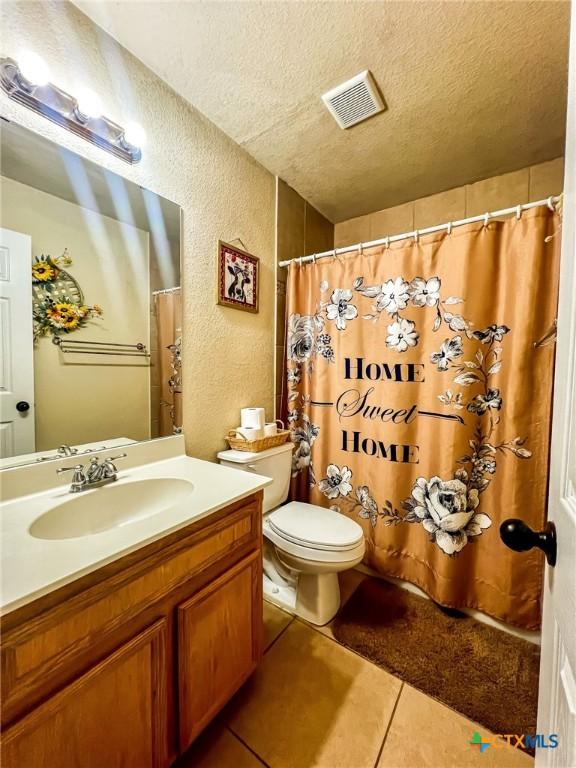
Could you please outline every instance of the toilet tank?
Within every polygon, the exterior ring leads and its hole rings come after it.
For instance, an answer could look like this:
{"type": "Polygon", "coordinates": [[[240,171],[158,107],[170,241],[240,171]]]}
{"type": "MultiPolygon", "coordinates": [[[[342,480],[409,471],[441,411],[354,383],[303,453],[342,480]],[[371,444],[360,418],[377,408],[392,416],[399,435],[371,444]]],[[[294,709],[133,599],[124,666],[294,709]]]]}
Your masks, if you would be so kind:
{"type": "Polygon", "coordinates": [[[263,511],[268,512],[280,506],[288,497],[291,474],[293,443],[289,441],[284,445],[256,453],[233,450],[228,450],[217,453],[220,464],[237,469],[252,472],[272,478],[274,482],[264,489],[263,511]]]}

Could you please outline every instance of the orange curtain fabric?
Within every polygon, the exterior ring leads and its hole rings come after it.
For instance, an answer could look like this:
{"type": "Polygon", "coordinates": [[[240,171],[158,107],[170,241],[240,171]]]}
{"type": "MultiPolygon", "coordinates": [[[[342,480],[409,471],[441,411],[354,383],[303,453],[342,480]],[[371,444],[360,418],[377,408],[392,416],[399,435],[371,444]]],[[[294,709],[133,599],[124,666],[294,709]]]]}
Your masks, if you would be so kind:
{"type": "Polygon", "coordinates": [[[545,523],[554,353],[553,331],[556,314],[558,273],[557,242],[558,216],[544,207],[508,220],[469,225],[429,237],[308,264],[290,266],[287,309],[286,412],[294,444],[292,497],[333,508],[360,522],[367,542],[366,564],[382,574],[411,581],[443,606],[475,608],[518,627],[538,629],[544,556],[536,550],[520,554],[507,549],[498,536],[501,521],[516,516],[538,531],[545,523]]]}
{"type": "Polygon", "coordinates": [[[181,292],[179,288],[169,292],[155,294],[157,331],[158,339],[158,359],[160,384],[159,421],[159,436],[165,436],[182,433],[182,395],[181,372],[182,321],[181,292]]]}

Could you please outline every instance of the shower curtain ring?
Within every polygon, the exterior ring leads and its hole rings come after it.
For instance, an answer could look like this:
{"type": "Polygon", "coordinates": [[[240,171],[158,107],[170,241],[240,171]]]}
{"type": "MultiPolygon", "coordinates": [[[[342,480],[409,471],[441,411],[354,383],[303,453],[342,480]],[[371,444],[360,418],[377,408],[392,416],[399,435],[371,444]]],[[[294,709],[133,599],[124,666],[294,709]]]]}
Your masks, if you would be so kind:
{"type": "Polygon", "coordinates": [[[419,241],[420,234],[418,229],[417,228],[414,232],[414,241],[416,245],[417,243],[418,245],[419,241]]]}
{"type": "Polygon", "coordinates": [[[453,226],[452,222],[448,222],[447,225],[447,234],[450,235],[451,235],[452,231],[452,226],[453,226]]]}
{"type": "Polygon", "coordinates": [[[312,256],[312,261],[315,266],[316,263],[316,253],[313,253],[312,256]]]}
{"type": "Polygon", "coordinates": [[[547,201],[547,205],[549,209],[553,212],[555,212],[556,208],[555,207],[554,200],[553,196],[550,196],[547,201]]]}
{"type": "Polygon", "coordinates": [[[384,239],[384,246],[386,250],[389,249],[390,244],[390,240],[389,236],[386,236],[384,239]]]}
{"type": "Polygon", "coordinates": [[[484,216],[484,227],[487,227],[489,222],[490,217],[490,213],[488,212],[486,212],[484,216]]]}
{"type": "Polygon", "coordinates": [[[516,211],[516,219],[519,220],[520,220],[522,213],[522,206],[520,205],[518,205],[516,211]]]}

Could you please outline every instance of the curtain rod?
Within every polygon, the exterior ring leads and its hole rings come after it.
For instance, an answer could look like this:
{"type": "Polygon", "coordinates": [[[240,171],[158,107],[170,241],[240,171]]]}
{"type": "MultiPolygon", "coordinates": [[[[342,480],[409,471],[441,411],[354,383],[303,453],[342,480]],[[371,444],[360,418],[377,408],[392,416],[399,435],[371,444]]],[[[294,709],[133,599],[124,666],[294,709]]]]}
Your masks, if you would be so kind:
{"type": "Polygon", "coordinates": [[[279,262],[278,267],[288,267],[292,262],[296,262],[300,265],[331,256],[335,256],[381,245],[386,245],[406,239],[413,238],[416,242],[421,236],[445,230],[450,234],[452,228],[482,221],[487,224],[491,218],[514,214],[519,218],[523,211],[547,205],[551,210],[555,210],[555,204],[560,200],[560,196],[552,196],[545,199],[499,210],[463,219],[412,231],[371,241],[358,243],[354,245],[333,249],[318,253],[279,262]]]}

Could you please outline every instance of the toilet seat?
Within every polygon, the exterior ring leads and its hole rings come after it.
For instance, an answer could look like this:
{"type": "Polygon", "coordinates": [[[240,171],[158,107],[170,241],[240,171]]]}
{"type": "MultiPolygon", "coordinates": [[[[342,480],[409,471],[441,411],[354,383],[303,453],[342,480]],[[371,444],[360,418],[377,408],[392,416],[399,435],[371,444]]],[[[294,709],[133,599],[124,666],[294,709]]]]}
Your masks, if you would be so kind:
{"type": "Polygon", "coordinates": [[[327,562],[345,562],[353,560],[364,550],[364,540],[362,528],[354,521],[335,511],[314,505],[301,502],[292,502],[267,515],[264,522],[264,534],[282,550],[297,557],[312,561],[327,562]]]}

